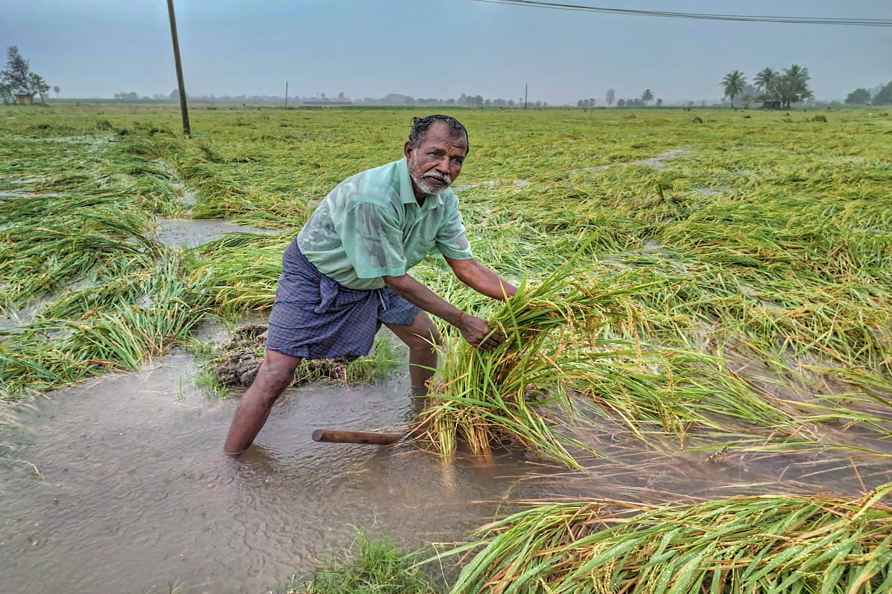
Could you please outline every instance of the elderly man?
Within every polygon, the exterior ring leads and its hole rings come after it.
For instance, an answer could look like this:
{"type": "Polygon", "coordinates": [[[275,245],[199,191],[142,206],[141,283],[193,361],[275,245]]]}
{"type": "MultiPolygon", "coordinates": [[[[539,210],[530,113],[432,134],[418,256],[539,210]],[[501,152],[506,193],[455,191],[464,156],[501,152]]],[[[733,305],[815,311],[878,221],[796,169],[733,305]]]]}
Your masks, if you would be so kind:
{"type": "Polygon", "coordinates": [[[303,359],[338,358],[350,359],[370,353],[376,331],[384,324],[410,348],[410,372],[413,394],[423,396],[437,362],[435,346],[441,340],[428,312],[455,327],[472,346],[483,349],[495,347],[503,338],[489,328],[485,321],[459,310],[407,273],[431,251],[439,250],[459,280],[485,296],[502,300],[514,295],[516,288],[473,258],[458,209],[458,200],[448,186],[458,177],[470,147],[466,128],[451,116],[435,115],[414,119],[402,160],[360,173],[342,182],[326,197],[285,252],[275,303],[270,317],[266,356],[252,385],[241,398],[223,450],[234,457],[248,448],[266,421],[274,401],[290,385],[296,365],[303,359]]]}

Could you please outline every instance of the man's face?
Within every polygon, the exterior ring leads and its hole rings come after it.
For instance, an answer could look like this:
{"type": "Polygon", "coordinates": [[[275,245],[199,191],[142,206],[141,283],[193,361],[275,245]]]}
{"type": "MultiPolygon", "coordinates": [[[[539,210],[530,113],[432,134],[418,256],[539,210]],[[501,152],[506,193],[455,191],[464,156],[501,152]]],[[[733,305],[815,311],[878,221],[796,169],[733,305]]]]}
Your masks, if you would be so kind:
{"type": "Polygon", "coordinates": [[[429,127],[419,146],[413,147],[407,142],[404,149],[410,176],[416,188],[424,194],[429,195],[435,194],[447,188],[459,176],[468,148],[464,133],[452,131],[446,123],[438,121],[429,127]]]}

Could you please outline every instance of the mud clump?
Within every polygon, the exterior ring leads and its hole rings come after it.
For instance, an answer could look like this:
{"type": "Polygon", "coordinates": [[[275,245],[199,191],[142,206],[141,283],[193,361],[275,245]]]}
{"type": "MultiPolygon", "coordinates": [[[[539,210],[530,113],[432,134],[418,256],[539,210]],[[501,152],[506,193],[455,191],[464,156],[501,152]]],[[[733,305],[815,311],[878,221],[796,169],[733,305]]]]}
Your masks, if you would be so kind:
{"type": "Polygon", "coordinates": [[[702,124],[705,122],[704,121],[701,117],[697,116],[695,116],[691,121],[692,123],[697,124],[702,124]]]}
{"type": "Polygon", "coordinates": [[[263,358],[263,351],[266,339],[267,331],[266,326],[252,325],[238,329],[215,360],[215,375],[220,384],[227,386],[250,386],[256,376],[263,358]]]}
{"type": "MultiPolygon", "coordinates": [[[[237,329],[228,343],[224,345],[212,362],[214,373],[218,382],[224,387],[247,387],[251,385],[257,374],[264,356],[267,333],[267,327],[260,325],[250,325],[237,329]]],[[[349,381],[347,360],[325,360],[301,361],[296,370],[293,385],[323,380],[330,380],[345,383],[349,381]]]]}

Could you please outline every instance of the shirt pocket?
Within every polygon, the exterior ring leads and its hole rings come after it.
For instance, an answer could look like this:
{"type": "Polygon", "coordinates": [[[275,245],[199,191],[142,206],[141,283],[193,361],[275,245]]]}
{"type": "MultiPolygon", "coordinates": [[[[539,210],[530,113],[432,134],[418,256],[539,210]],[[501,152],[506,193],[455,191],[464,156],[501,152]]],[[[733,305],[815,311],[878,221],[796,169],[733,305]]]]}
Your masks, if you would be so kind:
{"type": "Polygon", "coordinates": [[[437,228],[433,225],[419,225],[418,233],[414,239],[414,250],[415,254],[413,254],[415,260],[420,261],[434,250],[436,244],[437,228]]]}

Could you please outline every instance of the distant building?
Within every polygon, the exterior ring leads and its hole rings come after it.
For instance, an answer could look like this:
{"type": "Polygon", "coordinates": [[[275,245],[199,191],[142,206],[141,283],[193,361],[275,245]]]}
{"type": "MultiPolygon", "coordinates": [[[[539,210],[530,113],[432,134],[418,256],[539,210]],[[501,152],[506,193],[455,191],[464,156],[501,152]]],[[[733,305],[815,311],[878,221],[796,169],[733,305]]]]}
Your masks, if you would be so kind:
{"type": "Polygon", "coordinates": [[[21,93],[19,94],[15,94],[16,105],[33,105],[33,95],[29,93],[21,93]]]}

